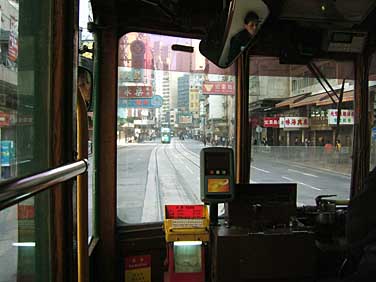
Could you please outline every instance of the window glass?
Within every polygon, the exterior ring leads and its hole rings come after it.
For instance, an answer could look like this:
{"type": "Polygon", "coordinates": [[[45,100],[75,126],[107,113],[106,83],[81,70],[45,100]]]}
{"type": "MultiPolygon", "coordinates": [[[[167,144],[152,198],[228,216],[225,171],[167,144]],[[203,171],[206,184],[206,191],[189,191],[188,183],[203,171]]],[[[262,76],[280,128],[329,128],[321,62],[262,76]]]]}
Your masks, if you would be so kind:
{"type": "MultiPolygon", "coordinates": [[[[20,0],[0,0],[0,153],[0,182],[36,173],[48,168],[50,153],[49,109],[51,86],[50,76],[51,64],[51,1],[47,0],[26,1],[20,0]]],[[[49,244],[49,192],[45,192],[7,209],[0,211],[0,281],[48,281],[50,277],[49,267],[51,262],[49,244]]]]}
{"type": "Polygon", "coordinates": [[[117,213],[119,218],[127,223],[138,223],[163,221],[164,204],[201,204],[199,193],[200,189],[199,151],[205,146],[231,146],[234,141],[235,78],[233,68],[220,69],[209,63],[198,51],[199,40],[140,33],[128,33],[119,40],[118,84],[117,161],[117,213]],[[194,47],[194,52],[190,53],[172,50],[171,44],[188,45],[194,47]]]}
{"type": "Polygon", "coordinates": [[[348,199],[350,192],[350,181],[354,118],[353,106],[354,94],[353,68],[351,62],[339,62],[324,60],[314,62],[315,66],[323,74],[335,93],[331,91],[329,86],[321,79],[329,94],[325,90],[306,65],[297,65],[279,64],[278,58],[252,57],[250,61],[249,94],[249,106],[250,124],[252,135],[251,182],[256,183],[269,182],[290,182],[297,183],[298,205],[314,205],[316,195],[335,195],[340,199],[348,199]],[[338,104],[342,94],[341,113],[338,115],[338,104]]]}
{"type": "MultiPolygon", "coordinates": [[[[80,31],[79,36],[80,53],[79,58],[79,66],[83,67],[89,71],[93,74],[94,40],[93,35],[88,31],[87,26],[88,22],[93,18],[91,5],[90,1],[86,0],[80,1],[79,20],[80,31]]],[[[93,168],[94,164],[93,159],[93,114],[92,110],[94,109],[93,104],[94,100],[92,96],[91,105],[88,105],[88,125],[89,129],[88,152],[89,156],[88,161],[89,161],[88,174],[88,222],[89,227],[88,231],[89,241],[93,234],[94,209],[93,208],[94,199],[93,197],[95,188],[92,181],[93,173],[93,168]]]]}
{"type": "Polygon", "coordinates": [[[35,197],[31,198],[1,211],[0,212],[0,267],[1,271],[0,278],[0,282],[21,281],[49,281],[50,275],[49,271],[51,256],[49,248],[49,236],[45,226],[49,216],[44,209],[36,206],[44,205],[49,195],[47,191],[35,197]],[[41,225],[45,228],[40,228],[41,225]]]}

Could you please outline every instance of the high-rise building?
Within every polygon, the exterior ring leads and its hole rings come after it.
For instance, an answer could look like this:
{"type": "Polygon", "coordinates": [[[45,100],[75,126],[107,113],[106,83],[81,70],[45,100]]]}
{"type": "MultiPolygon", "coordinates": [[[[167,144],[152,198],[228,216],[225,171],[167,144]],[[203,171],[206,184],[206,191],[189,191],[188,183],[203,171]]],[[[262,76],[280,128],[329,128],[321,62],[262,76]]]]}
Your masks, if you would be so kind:
{"type": "Polygon", "coordinates": [[[178,107],[181,112],[184,112],[189,110],[187,107],[188,104],[189,106],[189,86],[190,76],[187,74],[184,75],[178,78],[178,85],[177,83],[178,91],[178,107]]]}

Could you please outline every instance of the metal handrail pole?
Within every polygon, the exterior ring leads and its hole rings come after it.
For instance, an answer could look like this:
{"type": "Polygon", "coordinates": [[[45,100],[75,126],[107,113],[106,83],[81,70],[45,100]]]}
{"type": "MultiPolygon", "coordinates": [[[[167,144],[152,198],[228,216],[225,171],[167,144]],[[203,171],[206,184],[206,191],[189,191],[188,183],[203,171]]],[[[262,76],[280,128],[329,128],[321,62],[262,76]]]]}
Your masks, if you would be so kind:
{"type": "Polygon", "coordinates": [[[65,165],[26,177],[22,178],[23,179],[10,180],[0,184],[0,210],[4,209],[25,200],[42,191],[47,189],[51,186],[64,182],[81,174],[86,172],[88,168],[88,161],[86,159],[65,165]]]}

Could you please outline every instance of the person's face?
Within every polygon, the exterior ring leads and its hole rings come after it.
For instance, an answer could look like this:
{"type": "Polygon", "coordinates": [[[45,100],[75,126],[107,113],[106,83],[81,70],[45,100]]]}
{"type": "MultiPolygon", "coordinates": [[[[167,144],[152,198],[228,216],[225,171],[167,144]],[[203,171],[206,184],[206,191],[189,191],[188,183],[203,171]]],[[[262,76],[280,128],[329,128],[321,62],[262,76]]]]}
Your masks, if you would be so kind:
{"type": "Polygon", "coordinates": [[[244,24],[244,28],[253,36],[254,36],[256,32],[257,26],[258,25],[257,22],[251,21],[249,22],[247,23],[249,24],[244,24]]]}

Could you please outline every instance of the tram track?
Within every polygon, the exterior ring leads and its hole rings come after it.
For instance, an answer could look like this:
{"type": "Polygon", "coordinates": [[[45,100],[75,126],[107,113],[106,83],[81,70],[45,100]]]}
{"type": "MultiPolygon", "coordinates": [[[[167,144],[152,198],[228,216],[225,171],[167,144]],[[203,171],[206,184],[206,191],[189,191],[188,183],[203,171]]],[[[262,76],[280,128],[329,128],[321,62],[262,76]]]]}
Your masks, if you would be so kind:
{"type": "Polygon", "coordinates": [[[199,156],[196,154],[187,149],[186,148],[183,144],[179,143],[178,144],[184,149],[179,149],[176,143],[174,143],[174,148],[179,154],[190,162],[194,165],[199,168],[200,167],[200,163],[199,156]],[[191,158],[186,155],[187,154],[188,154],[194,158],[194,159],[191,158]]]}
{"type": "Polygon", "coordinates": [[[170,154],[166,148],[167,147],[163,147],[164,153],[170,165],[174,172],[170,173],[177,176],[176,181],[179,181],[176,184],[177,189],[176,190],[183,202],[190,203],[195,203],[200,202],[199,198],[196,195],[190,188],[186,188],[190,186],[190,185],[189,181],[184,181],[185,177],[184,177],[176,166],[170,154]]]}

